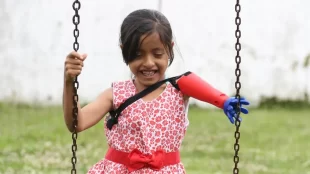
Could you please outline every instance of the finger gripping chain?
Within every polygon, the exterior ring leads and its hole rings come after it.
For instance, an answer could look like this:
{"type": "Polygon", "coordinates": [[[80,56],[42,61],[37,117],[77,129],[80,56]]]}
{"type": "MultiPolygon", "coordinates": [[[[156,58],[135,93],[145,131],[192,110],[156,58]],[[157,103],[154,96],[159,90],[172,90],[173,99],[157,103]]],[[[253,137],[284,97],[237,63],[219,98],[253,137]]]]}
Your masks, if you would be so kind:
{"type": "MultiPolygon", "coordinates": [[[[73,105],[72,114],[73,118],[72,129],[73,129],[72,134],[72,139],[73,143],[71,148],[72,152],[72,156],[71,161],[72,165],[71,174],[76,174],[76,168],[77,158],[76,156],[77,146],[76,142],[78,137],[77,130],[76,131],[78,124],[78,102],[79,98],[77,92],[79,85],[78,78],[76,77],[72,85],[73,85],[73,105]]],[[[75,0],[72,5],[73,9],[75,12],[75,13],[72,19],[75,26],[74,30],[73,31],[73,35],[75,39],[73,45],[73,49],[76,51],[80,50],[79,49],[79,45],[78,40],[79,34],[78,25],[80,22],[80,17],[78,11],[81,7],[81,2],[80,4],[79,0],[75,0]]]]}

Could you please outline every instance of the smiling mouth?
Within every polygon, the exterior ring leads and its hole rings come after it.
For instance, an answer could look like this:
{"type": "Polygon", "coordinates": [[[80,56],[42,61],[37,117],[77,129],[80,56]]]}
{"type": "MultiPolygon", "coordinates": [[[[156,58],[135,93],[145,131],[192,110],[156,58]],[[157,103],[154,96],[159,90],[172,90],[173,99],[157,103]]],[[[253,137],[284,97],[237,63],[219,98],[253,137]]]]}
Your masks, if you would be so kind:
{"type": "Polygon", "coordinates": [[[139,72],[146,77],[152,77],[159,71],[155,70],[143,70],[139,72]]]}

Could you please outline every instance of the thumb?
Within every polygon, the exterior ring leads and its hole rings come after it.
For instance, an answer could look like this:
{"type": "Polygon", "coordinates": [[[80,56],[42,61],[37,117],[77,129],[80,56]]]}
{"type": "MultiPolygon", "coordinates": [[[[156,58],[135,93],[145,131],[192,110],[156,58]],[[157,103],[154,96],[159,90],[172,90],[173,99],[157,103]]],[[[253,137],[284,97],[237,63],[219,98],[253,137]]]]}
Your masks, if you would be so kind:
{"type": "Polygon", "coordinates": [[[88,56],[85,52],[84,54],[81,54],[81,59],[84,61],[87,57],[88,56]]]}

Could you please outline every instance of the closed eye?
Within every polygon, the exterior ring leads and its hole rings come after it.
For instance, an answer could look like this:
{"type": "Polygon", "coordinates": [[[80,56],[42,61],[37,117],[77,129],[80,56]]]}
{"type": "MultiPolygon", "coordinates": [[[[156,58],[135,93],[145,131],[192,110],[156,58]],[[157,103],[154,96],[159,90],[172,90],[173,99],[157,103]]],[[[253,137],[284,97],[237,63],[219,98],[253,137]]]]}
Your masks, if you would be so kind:
{"type": "Polygon", "coordinates": [[[160,58],[165,54],[161,53],[156,53],[153,55],[157,58],[160,58]]]}

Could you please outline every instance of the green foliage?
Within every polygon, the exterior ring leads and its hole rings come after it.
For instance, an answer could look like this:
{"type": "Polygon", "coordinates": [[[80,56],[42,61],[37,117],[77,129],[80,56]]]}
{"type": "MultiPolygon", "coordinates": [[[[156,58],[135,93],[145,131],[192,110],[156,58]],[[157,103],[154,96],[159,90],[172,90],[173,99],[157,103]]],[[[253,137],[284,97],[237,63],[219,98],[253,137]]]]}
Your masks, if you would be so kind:
{"type": "Polygon", "coordinates": [[[294,100],[290,99],[280,99],[276,97],[262,97],[258,106],[259,109],[284,109],[282,108],[289,109],[308,109],[310,108],[310,104],[309,102],[307,93],[305,93],[305,98],[303,99],[298,99],[294,100]]]}
{"type": "Polygon", "coordinates": [[[305,68],[309,66],[310,64],[310,53],[309,55],[305,57],[303,65],[305,68]]]}
{"type": "MultiPolygon", "coordinates": [[[[1,125],[0,148],[0,173],[39,173],[50,174],[57,173],[61,174],[70,173],[72,152],[71,151],[72,138],[64,123],[61,107],[32,107],[28,105],[13,105],[4,103],[0,103],[0,121],[1,125]]],[[[310,170],[310,165],[309,136],[310,128],[308,124],[310,123],[309,110],[256,110],[250,110],[250,115],[242,115],[243,119],[240,129],[241,134],[239,155],[240,159],[239,167],[241,173],[254,174],[307,174],[310,170]]],[[[218,174],[231,173],[233,166],[233,158],[234,152],[233,145],[235,142],[234,136],[235,126],[229,123],[226,117],[221,110],[208,110],[195,107],[191,107],[189,111],[190,124],[181,149],[181,153],[182,161],[188,173],[193,174],[218,174]]],[[[107,145],[103,129],[103,123],[102,122],[89,129],[79,134],[77,142],[78,146],[77,156],[78,160],[77,165],[78,173],[85,173],[90,167],[103,158],[107,149],[107,145]]]]}

